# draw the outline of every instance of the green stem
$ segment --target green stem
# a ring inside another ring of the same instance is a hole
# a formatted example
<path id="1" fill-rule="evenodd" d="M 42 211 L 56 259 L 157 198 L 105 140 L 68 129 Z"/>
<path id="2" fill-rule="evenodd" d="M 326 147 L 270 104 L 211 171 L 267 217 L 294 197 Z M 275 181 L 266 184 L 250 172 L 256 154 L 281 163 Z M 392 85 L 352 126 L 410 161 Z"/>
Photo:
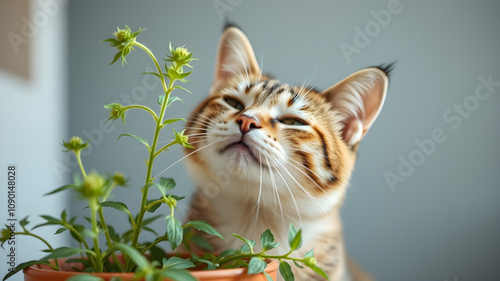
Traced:
<path id="1" fill-rule="evenodd" d="M 161 152 L 165 150 L 169 147 L 175 144 L 176 144 L 175 140 L 174 142 L 172 142 L 164 146 L 157 151 L 154 155 L 154 157 L 158 156 Z"/>
<path id="2" fill-rule="evenodd" d="M 98 212 L 102 227 L 103 227 L 104 232 L 108 246 L 110 249 L 113 243 L 109 234 L 109 231 L 106 223 L 105 220 L 102 208 L 100 205 L 99 208 Z M 115 262 L 115 264 L 119 266 L 121 271 L 122 271 L 123 273 L 124 269 L 121 262 L 118 259 L 114 251 L 112 254 L 113 259 Z"/>
<path id="3" fill-rule="evenodd" d="M 159 203 L 162 203 L 163 202 L 163 198 L 152 202 L 149 204 L 145 206 L 145 210 L 148 211 L 150 208 Z"/>
<path id="4" fill-rule="evenodd" d="M 144 50 L 150 57 L 154 63 L 157 69 L 166 96 L 161 107 L 161 111 L 159 116 L 156 122 L 156 126 L 153 141 L 151 146 L 146 177 L 144 186 L 146 186 L 153 181 L 152 176 L 153 165 L 155 157 L 155 153 L 160 131 L 162 129 L 162 125 L 167 105 L 166 107 L 171 91 L 172 93 L 173 87 L 174 79 L 170 80 L 168 87 L 167 87 L 163 73 L 161 68 L 156 58 L 152 52 L 145 46 L 139 42 L 135 42 L 134 44 Z M 132 238 L 131 247 L 137 248 L 138 241 L 141 230 L 142 223 L 144 216 L 146 212 L 146 206 L 149 188 L 142 188 L 142 197 L 140 210 L 137 218 L 136 225 Z M 133 265 L 129 264 L 127 258 L 127 271 L 133 269 Z"/>
<path id="5" fill-rule="evenodd" d="M 280 259 L 278 260 L 285 259 L 290 260 L 303 262 L 303 259 L 298 258 L 288 257 L 288 255 L 289 254 L 280 256 L 274 255 L 267 255 L 263 254 L 259 253 L 261 254 L 246 254 L 234 256 L 223 259 L 217 262 L 221 265 L 226 264 L 235 260 L 238 260 L 248 258 L 257 257 L 265 259 Z"/>
<path id="6" fill-rule="evenodd" d="M 139 105 L 130 105 L 125 107 L 126 109 L 130 109 L 134 108 L 138 109 L 142 109 L 150 113 L 153 117 L 156 123 L 157 121 L 158 123 L 158 117 L 154 111 L 148 107 L 147 106 Z"/>
<path id="7" fill-rule="evenodd" d="M 141 254 L 143 254 L 147 252 L 149 250 L 154 246 L 163 241 L 167 238 L 167 235 L 162 235 L 164 236 L 161 236 L 155 239 L 155 241 L 154 241 L 145 248 L 142 251 L 141 249 Z"/>
<path id="8" fill-rule="evenodd" d="M 76 150 L 78 151 L 74 151 L 75 155 L 77 159 L 78 164 L 81 171 L 82 175 L 85 180 L 86 176 L 86 173 L 81 160 L 80 150 Z"/>
<path id="9" fill-rule="evenodd" d="M 95 271 L 99 273 L 103 272 L 102 259 L 102 255 L 100 250 L 99 241 L 99 227 L 98 227 L 96 214 L 97 214 L 99 206 L 97 198 L 90 198 L 90 202 L 91 219 L 92 231 L 94 236 L 93 240 L 94 244 L 94 249 L 96 262 L 96 266 Z"/>

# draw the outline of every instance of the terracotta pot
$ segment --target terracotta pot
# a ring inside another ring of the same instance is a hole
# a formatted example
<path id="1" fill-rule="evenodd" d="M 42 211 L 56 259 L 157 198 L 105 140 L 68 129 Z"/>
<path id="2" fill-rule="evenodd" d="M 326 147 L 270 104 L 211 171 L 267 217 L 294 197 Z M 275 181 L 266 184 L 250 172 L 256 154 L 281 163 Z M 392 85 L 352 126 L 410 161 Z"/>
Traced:
<path id="1" fill-rule="evenodd" d="M 243 268 L 237 268 L 233 269 L 212 270 L 196 271 L 191 271 L 192 275 L 201 281 L 267 281 L 266 277 L 262 274 L 246 275 L 247 269 Z M 25 281 L 64 281 L 69 278 L 82 273 L 73 271 L 54 271 L 49 266 L 43 265 L 35 265 L 23 270 Z M 134 273 L 93 273 L 93 275 L 100 277 L 106 281 L 108 281 L 113 277 L 120 277 L 125 281 L 132 280 Z M 275 281 L 277 277 L 278 261 L 269 259 L 267 260 L 268 264 L 266 271 Z M 58 259 L 61 265 L 66 259 Z"/>

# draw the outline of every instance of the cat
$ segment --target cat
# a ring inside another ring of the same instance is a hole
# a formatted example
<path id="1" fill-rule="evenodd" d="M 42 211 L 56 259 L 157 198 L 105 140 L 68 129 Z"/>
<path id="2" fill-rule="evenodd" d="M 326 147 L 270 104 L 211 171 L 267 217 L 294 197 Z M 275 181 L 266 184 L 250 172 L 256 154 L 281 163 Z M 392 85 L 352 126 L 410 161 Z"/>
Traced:
<path id="1" fill-rule="evenodd" d="M 185 148 L 188 169 L 197 186 L 188 215 L 188 220 L 206 220 L 225 236 L 225 241 L 208 235 L 203 237 L 218 251 L 228 248 L 240 248 L 241 242 L 229 234 L 236 233 L 253 240 L 260 241 L 260 233 L 269 228 L 281 246 L 280 253 L 287 253 L 289 224 L 302 229 L 303 244 L 297 256 L 301 257 L 312 248 L 319 266 L 326 272 L 331 280 L 372 280 L 370 276 L 347 257 L 343 240 L 341 219 L 339 213 L 355 161 L 359 143 L 381 111 L 388 87 L 388 75 L 393 65 L 367 68 L 359 71 L 321 92 L 309 88 L 289 85 L 261 73 L 249 40 L 239 28 L 230 25 L 224 29 L 218 45 L 214 78 L 209 95 L 193 111 L 186 124 L 186 132 L 190 141 L 196 148 Z M 325 280 L 321 276 L 308 269 L 293 269 L 297 280 Z"/>

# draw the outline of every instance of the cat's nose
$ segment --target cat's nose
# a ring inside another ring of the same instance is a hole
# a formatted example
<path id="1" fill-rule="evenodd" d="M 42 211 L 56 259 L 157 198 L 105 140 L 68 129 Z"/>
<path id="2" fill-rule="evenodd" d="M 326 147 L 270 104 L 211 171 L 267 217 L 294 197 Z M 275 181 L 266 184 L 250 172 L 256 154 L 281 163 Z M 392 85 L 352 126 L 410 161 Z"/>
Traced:
<path id="1" fill-rule="evenodd" d="M 240 126 L 240 130 L 243 134 L 248 132 L 253 129 L 260 128 L 261 128 L 260 124 L 258 120 L 252 117 L 242 114 L 236 120 L 236 121 Z"/>

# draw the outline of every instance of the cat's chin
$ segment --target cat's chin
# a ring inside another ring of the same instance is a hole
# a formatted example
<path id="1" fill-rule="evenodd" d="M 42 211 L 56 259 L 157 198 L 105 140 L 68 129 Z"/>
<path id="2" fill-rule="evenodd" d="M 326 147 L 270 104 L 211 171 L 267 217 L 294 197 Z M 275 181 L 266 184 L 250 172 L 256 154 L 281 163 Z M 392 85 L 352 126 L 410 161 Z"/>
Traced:
<path id="1" fill-rule="evenodd" d="M 267 166 L 259 159 L 248 145 L 242 141 L 241 141 L 230 144 L 218 152 L 230 162 L 234 162 L 235 166 L 255 165 L 259 166 L 263 168 L 267 168 Z"/>

